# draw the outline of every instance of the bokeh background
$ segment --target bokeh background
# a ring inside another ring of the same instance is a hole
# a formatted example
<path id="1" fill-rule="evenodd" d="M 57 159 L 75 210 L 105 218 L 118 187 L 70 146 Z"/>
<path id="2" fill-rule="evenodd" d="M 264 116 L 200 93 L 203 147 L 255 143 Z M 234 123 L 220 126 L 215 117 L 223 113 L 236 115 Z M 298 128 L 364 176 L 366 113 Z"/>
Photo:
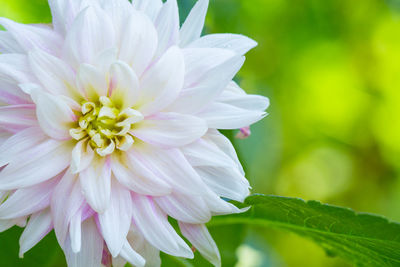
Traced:
<path id="1" fill-rule="evenodd" d="M 252 128 L 252 137 L 246 140 L 233 140 L 253 186 L 253 192 L 314 199 L 327 203 L 350 207 L 358 211 L 377 213 L 400 222 L 400 1 L 394 0 L 211 0 L 205 32 L 223 32 L 242 33 L 258 41 L 259 46 L 247 54 L 247 62 L 236 80 L 249 92 L 268 96 L 271 100 L 270 115 Z M 328 257 L 323 250 L 308 240 L 289 233 L 268 229 L 235 225 L 211 228 L 222 253 L 224 266 L 249 267 L 281 266 L 296 267 L 336 267 L 351 266 L 340 259 Z M 21 260 L 17 258 L 19 229 L 15 228 L 0 235 L 0 248 L 1 266 L 65 266 L 62 253 L 57 247 L 53 234 L 48 237 Z M 47 23 L 52 20 L 46 0 L 0 0 L 0 15 L 25 23 Z M 195 0 L 179 0 L 182 19 L 187 15 Z M 165 257 L 163 266 L 186 266 L 180 260 Z M 205 261 L 199 259 L 188 263 L 197 266 L 209 266 Z M 233 138 L 235 132 L 225 132 Z"/>

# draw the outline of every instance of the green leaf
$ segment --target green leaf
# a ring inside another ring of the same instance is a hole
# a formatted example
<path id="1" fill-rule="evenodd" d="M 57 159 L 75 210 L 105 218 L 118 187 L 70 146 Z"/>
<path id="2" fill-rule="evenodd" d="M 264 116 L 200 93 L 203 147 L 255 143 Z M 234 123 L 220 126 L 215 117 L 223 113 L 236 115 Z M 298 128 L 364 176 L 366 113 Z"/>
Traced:
<path id="1" fill-rule="evenodd" d="M 357 213 L 350 209 L 328 205 L 315 201 L 310 201 L 306 202 L 300 199 L 275 196 L 259 195 L 254 195 L 246 199 L 245 205 L 253 205 L 252 209 L 245 214 L 214 218 L 209 225 L 211 226 L 242 223 L 249 224 L 274 227 L 284 229 L 312 239 L 324 248 L 330 256 L 336 255 L 351 261 L 360 266 L 400 266 L 400 224 L 391 222 L 380 216 L 363 213 Z"/>

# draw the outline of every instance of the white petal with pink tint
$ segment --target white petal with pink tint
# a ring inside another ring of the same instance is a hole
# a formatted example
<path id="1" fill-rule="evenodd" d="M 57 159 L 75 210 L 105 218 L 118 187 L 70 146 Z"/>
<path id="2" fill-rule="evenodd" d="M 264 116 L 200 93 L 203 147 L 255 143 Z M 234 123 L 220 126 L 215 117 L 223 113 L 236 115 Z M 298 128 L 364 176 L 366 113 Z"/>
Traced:
<path id="1" fill-rule="evenodd" d="M 10 33 L 5 31 L 1 31 L 0 34 L 0 53 L 23 53 L 23 49 L 20 47 L 18 43 L 15 39 Z"/>
<path id="2" fill-rule="evenodd" d="M 179 14 L 178 9 L 177 0 L 168 0 L 162 7 L 155 21 L 155 25 L 158 33 L 158 49 L 156 55 L 159 55 L 163 53 L 170 47 L 178 44 L 179 40 Z"/>
<path id="3" fill-rule="evenodd" d="M 80 178 L 80 183 L 82 187 L 83 193 L 87 201 L 94 210 L 99 213 L 103 213 L 110 205 L 111 191 L 111 171 L 110 160 L 102 158 L 102 159 L 97 158 L 93 160 L 91 165 L 79 174 Z"/>
<path id="4" fill-rule="evenodd" d="M 209 3 L 209 0 L 199 0 L 195 5 L 189 14 L 182 26 L 180 30 L 180 46 L 185 46 L 189 44 L 199 38 L 203 29 L 206 15 Z"/>
<path id="5" fill-rule="evenodd" d="M 155 28 L 153 24 L 147 16 L 141 13 L 132 13 L 125 23 L 126 30 L 132 34 L 122 34 L 121 39 L 121 43 L 119 53 L 119 59 L 129 64 L 138 76 L 140 77 L 150 64 L 155 54 L 158 43 L 158 36 Z"/>
<path id="6" fill-rule="evenodd" d="M 129 189 L 137 193 L 145 195 L 158 196 L 165 195 L 171 193 L 172 189 L 168 184 L 155 175 L 149 170 L 145 167 L 143 163 L 133 157 L 132 158 L 128 155 L 111 155 L 111 165 L 112 171 L 117 180 L 123 185 Z"/>
<path id="7" fill-rule="evenodd" d="M 120 256 L 122 257 L 131 264 L 138 267 L 144 267 L 146 263 L 146 260 L 139 254 L 134 250 L 133 250 L 128 241 L 125 241 L 125 242 L 121 251 Z"/>
<path id="8" fill-rule="evenodd" d="M 57 177 L 45 182 L 31 187 L 19 189 L 17 190 L 7 198 L 7 200 L 0 205 L 0 219 L 14 219 L 20 217 L 26 216 L 39 211 L 49 206 L 50 202 L 50 198 L 55 186 L 57 183 L 60 177 Z"/>
<path id="9" fill-rule="evenodd" d="M 150 115 L 165 108 L 177 98 L 182 88 L 184 79 L 184 61 L 182 53 L 178 47 L 173 46 L 163 55 L 159 61 L 146 71 L 141 79 L 141 85 L 140 98 L 139 102 L 140 106 L 139 110 L 145 115 Z"/>
<path id="10" fill-rule="evenodd" d="M 94 152 L 89 143 L 87 139 L 83 139 L 85 140 L 82 140 L 77 143 L 72 151 L 71 172 L 75 174 L 80 172 L 88 168 L 92 161 L 94 157 Z"/>
<path id="11" fill-rule="evenodd" d="M 59 49 L 61 46 L 62 39 L 60 35 L 56 33 L 49 27 L 41 27 L 32 25 L 28 25 L 17 23 L 5 18 L 0 18 L 0 24 L 9 31 L 21 47 L 27 52 L 33 49 L 37 48 L 43 50 L 52 54 L 57 54 Z"/>
<path id="12" fill-rule="evenodd" d="M 138 78 L 130 66 L 120 60 L 112 65 L 110 70 L 111 82 L 110 90 L 111 100 L 118 106 L 122 109 L 129 108 L 133 107 L 137 101 L 139 93 L 139 82 Z"/>
<path id="13" fill-rule="evenodd" d="M 102 235 L 112 256 L 115 257 L 121 252 L 126 241 L 126 237 L 128 233 L 131 224 L 132 214 L 132 201 L 129 190 L 120 185 L 117 181 L 113 180 L 112 184 L 111 195 L 111 201 L 110 206 L 105 212 L 98 215 Z"/>
<path id="14" fill-rule="evenodd" d="M 221 267 L 221 258 L 217 246 L 214 241 L 204 224 L 189 224 L 180 222 L 179 225 L 182 233 L 203 256 L 215 266 L 217 267 Z"/>
<path id="15" fill-rule="evenodd" d="M 158 114 L 150 117 L 138 124 L 138 125 L 131 133 L 143 141 L 158 146 L 166 148 L 171 148 L 183 146 L 193 142 L 203 136 L 207 131 L 207 126 L 205 121 L 193 116 L 176 113 L 158 113 Z"/>
<path id="16" fill-rule="evenodd" d="M 96 224 L 92 218 L 90 218 L 82 223 L 82 247 L 80 252 L 74 253 L 71 249 L 70 245 L 68 243 L 64 251 L 66 255 L 67 261 L 69 267 L 96 267 L 101 266 L 101 262 L 103 246 L 103 239 L 97 228 Z"/>
<path id="17" fill-rule="evenodd" d="M 0 128 L 1 128 L 7 131 L 16 133 L 27 128 L 36 127 L 39 125 L 36 119 L 35 112 L 35 106 L 30 104 L 25 104 L 23 105 L 12 105 L 4 106 L 0 107 Z"/>
<path id="18" fill-rule="evenodd" d="M 19 188 L 23 188 L 35 185 L 45 181 L 55 176 L 64 170 L 69 166 L 71 159 L 71 147 L 70 143 L 60 142 L 53 140 L 48 140 L 37 145 L 28 149 L 18 157 L 15 157 L 0 173 L 0 190 L 10 190 Z"/>
<path id="19" fill-rule="evenodd" d="M 36 111 L 37 117 L 39 124 L 44 132 L 49 136 L 55 139 L 60 140 L 66 140 L 71 139 L 69 132 L 73 122 L 77 120 L 76 116 L 73 112 L 68 104 L 61 97 L 52 95 L 48 93 L 41 91 L 38 89 L 32 91 L 31 94 L 34 101 L 37 106 Z"/>
<path id="20" fill-rule="evenodd" d="M 134 194 L 132 197 L 134 203 L 133 208 L 133 219 L 136 225 L 145 238 L 154 246 L 166 253 L 176 256 L 189 258 L 193 258 L 193 253 L 187 245 L 175 231 L 168 221 L 166 216 L 155 204 L 151 198 Z"/>
<path id="21" fill-rule="evenodd" d="M 56 234 L 57 239 L 61 246 L 64 248 L 66 237 L 67 239 L 68 226 L 73 216 L 77 213 L 84 203 L 84 198 L 81 192 L 82 190 L 79 183 L 78 177 L 74 175 L 69 171 L 67 171 L 61 180 L 59 184 L 55 187 L 53 195 L 51 199 L 51 208 L 54 225 L 54 229 Z"/>
<path id="22" fill-rule="evenodd" d="M 239 55 L 243 55 L 256 46 L 257 46 L 257 42 L 243 35 L 235 34 L 209 34 L 211 35 L 206 35 L 202 37 L 191 43 L 188 47 L 204 48 L 220 48 L 227 49 L 231 50 L 235 52 Z"/>
<path id="23" fill-rule="evenodd" d="M 26 227 L 21 236 L 19 242 L 20 246 L 19 257 L 23 259 L 23 255 L 33 247 L 44 237 L 51 231 L 52 227 L 52 219 L 50 209 L 46 209 L 31 216 Z"/>

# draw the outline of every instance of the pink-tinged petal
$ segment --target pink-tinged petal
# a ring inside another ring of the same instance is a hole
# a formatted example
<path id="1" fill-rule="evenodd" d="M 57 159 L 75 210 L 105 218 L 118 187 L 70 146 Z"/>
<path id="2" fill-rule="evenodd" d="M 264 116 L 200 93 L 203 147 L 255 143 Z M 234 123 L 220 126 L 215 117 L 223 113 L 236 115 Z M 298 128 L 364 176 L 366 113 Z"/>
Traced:
<path id="1" fill-rule="evenodd" d="M 67 237 L 69 224 L 73 216 L 76 215 L 84 203 L 84 198 L 81 192 L 80 184 L 77 176 L 73 174 L 68 170 L 62 178 L 58 185 L 55 187 L 54 192 L 51 199 L 51 208 L 52 216 L 54 223 L 54 228 L 58 242 L 63 248 L 65 245 L 65 241 Z"/>
<path id="2" fill-rule="evenodd" d="M 49 136 L 55 139 L 60 140 L 68 140 L 72 138 L 69 133 L 69 129 L 73 126 L 73 123 L 78 119 L 70 107 L 62 97 L 52 95 L 38 89 L 32 91 L 31 94 L 32 98 L 36 105 L 36 113 L 39 124 L 44 132 Z"/>
<path id="3" fill-rule="evenodd" d="M 148 70 L 144 74 L 141 80 L 141 97 L 138 104 L 142 104 L 139 109 L 144 115 L 149 115 L 161 110 L 171 104 L 178 96 L 182 88 L 184 79 L 184 59 L 181 51 L 178 47 L 173 46 L 162 56 L 160 60 L 156 63 Z"/>
<path id="4" fill-rule="evenodd" d="M 18 132 L 27 128 L 38 126 L 38 123 L 36 119 L 35 110 L 35 106 L 30 104 L 25 104 L 23 105 L 13 105 L 0 107 L 0 127 L 4 130 L 9 132 L 14 133 Z"/>
<path id="5" fill-rule="evenodd" d="M 174 256 L 189 258 L 193 258 L 193 253 L 188 246 L 175 231 L 168 221 L 167 216 L 155 204 L 151 198 L 134 194 L 132 195 L 133 203 L 133 217 L 135 224 L 147 241 L 157 248 L 164 252 Z"/>
<path id="6" fill-rule="evenodd" d="M 205 225 L 203 224 L 190 224 L 179 222 L 179 226 L 182 233 L 202 255 L 206 259 L 214 265 L 214 266 L 219 267 L 221 266 L 221 259 L 219 251 L 215 242 L 209 233 Z"/>
<path id="7" fill-rule="evenodd" d="M 69 267 L 97 267 L 101 266 L 102 253 L 103 249 L 103 239 L 97 228 L 96 224 L 93 218 L 90 218 L 82 223 L 82 246 L 80 252 L 76 253 L 73 252 L 70 245 L 68 241 L 64 251 L 66 256 L 67 262 Z"/>
<path id="8" fill-rule="evenodd" d="M 83 139 L 85 140 L 82 140 L 77 143 L 72 151 L 72 158 L 71 165 L 70 169 L 73 174 L 76 174 L 88 168 L 92 161 L 95 155 L 93 150 L 90 145 L 88 141 L 88 139 Z"/>
<path id="9" fill-rule="evenodd" d="M 31 216 L 27 224 L 27 225 L 22 234 L 19 241 L 20 248 L 19 255 L 20 258 L 23 258 L 23 255 L 32 248 L 41 240 L 51 231 L 53 227 L 51 213 L 49 209 L 46 209 L 42 211 Z"/>
<path id="10" fill-rule="evenodd" d="M 160 251 L 149 243 L 143 236 L 140 232 L 135 229 L 132 228 L 128 235 L 128 239 L 129 243 L 135 251 L 137 251 L 146 261 L 146 266 L 157 267 L 161 267 Z"/>
<path id="11" fill-rule="evenodd" d="M 83 99 L 75 87 L 75 73 L 70 66 L 60 59 L 50 54 L 40 50 L 36 49 L 36 50 L 29 52 L 29 61 L 33 72 L 37 78 L 41 83 L 46 91 L 51 93 L 55 95 L 62 95 L 70 97 L 79 100 Z"/>
<path id="12" fill-rule="evenodd" d="M 154 147 L 146 146 L 141 147 L 136 145 L 129 154 L 132 160 L 139 162 L 150 172 L 161 179 L 172 187 L 175 192 L 179 192 L 185 194 L 202 195 L 207 188 L 199 176 L 194 170 L 193 168 L 187 161 L 181 152 L 177 149 L 158 149 Z"/>
<path id="13" fill-rule="evenodd" d="M 155 20 L 157 17 L 163 5 L 163 4 L 162 0 L 134 0 L 133 3 L 134 8 L 146 14 L 150 19 Z"/>
<path id="14" fill-rule="evenodd" d="M 181 148 L 181 150 L 188 161 L 193 167 L 204 166 L 213 166 L 231 168 L 235 166 L 236 162 L 230 157 L 226 154 L 212 142 L 204 138 L 203 138 L 195 142 Z"/>
<path id="15" fill-rule="evenodd" d="M 130 66 L 120 60 L 111 66 L 110 73 L 111 85 L 109 89 L 110 91 L 111 99 L 115 105 L 121 109 L 130 108 L 135 104 L 138 98 L 139 92 L 139 82 L 138 78 Z"/>
<path id="16" fill-rule="evenodd" d="M 267 116 L 267 113 L 263 111 L 256 111 L 239 108 L 235 106 L 223 103 L 214 102 L 201 112 L 196 115 L 205 120 L 209 128 L 218 129 L 237 129 L 251 125 L 257 122 Z"/>
<path id="17" fill-rule="evenodd" d="M 119 59 L 125 62 L 131 66 L 139 78 L 150 64 L 155 54 L 158 43 L 158 35 L 153 23 L 147 16 L 139 12 L 135 12 L 126 20 L 124 27 L 125 30 L 131 34 L 122 34 L 120 41 Z"/>
<path id="18" fill-rule="evenodd" d="M 16 224 L 15 220 L 0 220 L 0 233 L 1 233 L 9 229 L 15 225 Z"/>
<path id="19" fill-rule="evenodd" d="M 70 29 L 71 25 L 79 13 L 90 4 L 93 4 L 94 2 L 90 0 L 48 0 L 51 11 L 53 20 L 53 26 L 55 30 L 59 33 L 64 36 L 66 32 Z"/>
<path id="20" fill-rule="evenodd" d="M 195 5 L 189 14 L 185 21 L 180 30 L 180 46 L 183 47 L 198 39 L 202 32 L 204 25 L 206 15 L 209 3 L 209 0 L 199 0 Z"/>
<path id="21" fill-rule="evenodd" d="M 82 215 L 81 210 L 77 210 L 79 211 L 71 218 L 69 230 L 69 235 L 71 242 L 71 248 L 74 253 L 78 253 L 81 249 L 82 239 Z"/>
<path id="22" fill-rule="evenodd" d="M 211 218 L 211 214 L 208 207 L 202 198 L 197 196 L 191 196 L 180 194 L 175 193 L 170 195 L 161 197 L 155 197 L 154 200 L 161 208 L 165 213 L 177 220 L 189 223 L 204 223 L 208 222 Z"/>
<path id="23" fill-rule="evenodd" d="M 8 32 L 4 31 L 0 31 L 0 53 L 24 53 L 24 50 L 20 46 L 14 37 Z"/>
<path id="24" fill-rule="evenodd" d="M 231 82 L 228 86 L 223 92 L 217 100 L 217 101 L 237 107 L 242 109 L 254 111 L 264 111 L 269 107 L 270 103 L 269 99 L 263 96 L 257 95 L 249 95 L 244 92 L 235 82 Z"/>
<path id="25" fill-rule="evenodd" d="M 212 190 L 218 195 L 223 197 L 241 202 L 245 201 L 244 200 L 250 193 L 249 189 L 250 187 L 249 183 L 241 173 L 237 169 L 225 167 L 206 166 L 202 167 L 196 167 L 195 169 L 203 180 L 208 186 Z"/>
<path id="26" fill-rule="evenodd" d="M 222 199 L 214 193 L 213 192 L 209 192 L 209 194 L 204 199 L 212 213 L 213 216 L 221 215 L 234 214 L 241 213 L 245 212 L 249 210 L 249 207 L 247 208 L 240 209 L 235 206 L 232 204 Z"/>
<path id="27" fill-rule="evenodd" d="M 115 41 L 115 33 L 112 21 L 105 11 L 103 11 L 98 5 L 90 5 L 78 15 L 67 34 L 63 50 L 63 58 L 68 62 L 76 69 L 81 63 L 92 63 L 99 54 L 107 49 L 114 47 Z"/>
<path id="28" fill-rule="evenodd" d="M 157 57 L 161 55 L 170 47 L 178 44 L 179 40 L 179 31 L 180 25 L 179 18 L 178 5 L 176 0 L 168 0 L 162 7 L 159 13 L 155 22 L 156 29 L 158 33 L 158 48 L 156 53 Z"/>
<path id="29" fill-rule="evenodd" d="M 205 137 L 216 145 L 218 146 L 218 148 L 231 158 L 236 164 L 240 172 L 244 175 L 244 171 L 236 153 L 235 149 L 229 139 L 227 138 L 217 130 L 213 129 L 210 129 L 206 135 Z"/>
<path id="30" fill-rule="evenodd" d="M 227 49 L 215 48 L 186 48 L 182 50 L 184 56 L 185 64 L 185 75 L 184 90 L 194 87 L 198 83 L 203 80 L 208 78 L 207 72 L 214 69 L 228 60 L 235 57 L 235 53 Z"/>
<path id="31" fill-rule="evenodd" d="M 240 56 L 236 56 L 228 60 L 207 72 L 201 80 L 192 87 L 183 89 L 179 97 L 168 109 L 169 110 L 184 113 L 195 113 L 201 110 L 220 95 L 236 74 L 240 69 L 244 62 L 245 58 Z"/>
<path id="32" fill-rule="evenodd" d="M 64 170 L 69 166 L 71 159 L 71 151 L 72 147 L 70 142 L 60 142 L 53 140 L 48 140 L 26 150 L 13 159 L 0 173 L 0 190 L 10 190 L 28 187 L 46 181 L 62 172 Z"/>
<path id="33" fill-rule="evenodd" d="M 60 178 L 59 176 L 40 184 L 31 187 L 19 189 L 9 196 L 5 202 L 0 205 L 0 219 L 14 219 L 20 217 L 27 216 L 31 214 L 42 210 L 49 206 L 50 202 L 50 198 L 56 185 Z"/>
<path id="34" fill-rule="evenodd" d="M 159 113 L 156 115 L 152 116 L 137 124 L 137 126 L 130 133 L 145 142 L 164 148 L 171 148 L 184 146 L 197 140 L 203 136 L 207 131 L 208 129 L 205 121 L 196 117 L 188 115 L 184 115 L 177 113 Z"/>
<path id="35" fill-rule="evenodd" d="M 31 71 L 29 64 L 28 59 L 26 55 L 18 54 L 0 54 L 0 78 L 3 82 L 7 82 L 12 84 L 27 83 L 35 82 L 36 80 Z"/>
<path id="36" fill-rule="evenodd" d="M 125 240 L 125 242 L 120 254 L 120 256 L 126 260 L 131 264 L 134 266 L 139 267 L 144 267 L 146 263 L 146 260 L 134 250 L 132 248 L 128 242 L 128 241 Z"/>
<path id="37" fill-rule="evenodd" d="M 104 74 L 97 68 L 91 65 L 87 64 L 83 64 L 79 66 L 78 75 L 78 82 L 79 90 L 84 93 L 85 97 L 89 100 L 93 101 L 97 101 L 100 96 L 106 96 L 108 89 L 108 83 Z"/>
<path id="38" fill-rule="evenodd" d="M 191 43 L 188 47 L 199 48 L 219 48 L 228 49 L 234 51 L 238 55 L 243 55 L 256 46 L 257 46 L 257 42 L 243 35 L 235 34 L 211 34 L 202 37 Z"/>
<path id="39" fill-rule="evenodd" d="M 134 11 L 134 9 L 132 5 L 129 1 L 121 0 L 115 0 L 111 1 L 107 0 L 100 0 L 100 3 L 103 10 L 106 10 L 107 13 L 110 17 L 113 23 L 114 27 L 116 31 L 117 40 L 119 40 L 121 35 L 128 35 L 132 34 L 131 32 L 127 31 L 126 32 L 125 25 L 126 20 Z M 128 32 L 131 34 L 126 34 Z"/>
<path id="40" fill-rule="evenodd" d="M 146 168 L 141 162 L 132 158 L 128 155 L 123 155 L 113 154 L 111 157 L 111 165 L 112 171 L 117 180 L 123 185 L 129 189 L 139 194 L 154 196 L 160 196 L 170 194 L 172 190 L 172 188 Z"/>
<path id="41" fill-rule="evenodd" d="M 250 126 L 248 126 L 240 128 L 240 130 L 235 136 L 235 138 L 240 139 L 246 139 L 250 137 L 251 133 L 251 131 Z"/>
<path id="42" fill-rule="evenodd" d="M 90 166 L 85 170 L 79 174 L 80 179 L 80 183 L 86 200 L 93 209 L 94 210 L 99 213 L 104 213 L 110 204 L 111 192 L 111 166 L 109 158 L 95 158 Z"/>
<path id="43" fill-rule="evenodd" d="M 0 102 L 5 104 L 14 105 L 29 104 L 33 103 L 29 95 L 23 92 L 15 83 L 11 83 L 3 80 L 0 80 Z"/>
<path id="44" fill-rule="evenodd" d="M 7 139 L 0 147 L 0 166 L 3 166 L 14 160 L 14 157 L 18 157 L 19 153 L 22 153 L 36 145 L 40 144 L 42 142 L 47 138 L 38 126 L 34 128 L 29 128 L 21 131 Z"/>
<path id="45" fill-rule="evenodd" d="M 112 256 L 115 257 L 121 252 L 126 241 L 126 237 L 129 231 L 131 225 L 132 211 L 132 201 L 129 190 L 126 189 L 117 182 L 118 181 L 113 180 L 111 190 L 111 201 L 110 206 L 104 213 L 98 214 L 98 217 L 102 234 L 103 237 Z"/>
<path id="46" fill-rule="evenodd" d="M 61 46 L 62 40 L 61 36 L 55 32 L 49 27 L 36 26 L 17 23 L 5 18 L 0 18 L 0 24 L 13 36 L 20 46 L 26 52 L 36 48 L 43 50 L 52 54 L 58 54 L 59 50 Z"/>

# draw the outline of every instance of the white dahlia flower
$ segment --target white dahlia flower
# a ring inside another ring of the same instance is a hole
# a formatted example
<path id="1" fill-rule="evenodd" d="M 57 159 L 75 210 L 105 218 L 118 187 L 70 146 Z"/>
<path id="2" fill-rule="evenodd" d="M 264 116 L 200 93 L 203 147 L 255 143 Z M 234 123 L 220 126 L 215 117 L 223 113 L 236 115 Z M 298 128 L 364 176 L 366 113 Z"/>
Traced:
<path id="1" fill-rule="evenodd" d="M 68 266 L 93 267 L 104 265 L 124 266 L 127 261 L 135 266 L 160 266 L 159 251 L 175 256 L 193 258 L 192 250 L 169 223 L 168 216 L 178 221 L 181 233 L 203 256 L 216 266 L 220 266 L 219 252 L 204 224 L 214 215 L 237 213 L 242 211 L 221 198 L 242 201 L 249 195 L 249 186 L 231 143 L 216 129 L 239 129 L 255 123 L 265 116 L 269 101 L 264 97 L 246 94 L 232 79 L 244 63 L 244 54 L 257 44 L 243 35 L 227 34 L 214 34 L 200 37 L 209 0 L 199 0 L 180 28 L 177 0 L 134 0 L 132 4 L 126 0 L 49 0 L 53 18 L 52 25 L 23 25 L 1 17 L 0 23 L 7 31 L 0 31 L 0 129 L 1 136 L 0 159 L 0 230 L 4 231 L 14 225 L 26 227 L 20 239 L 20 257 L 53 229 L 66 256 Z"/>

